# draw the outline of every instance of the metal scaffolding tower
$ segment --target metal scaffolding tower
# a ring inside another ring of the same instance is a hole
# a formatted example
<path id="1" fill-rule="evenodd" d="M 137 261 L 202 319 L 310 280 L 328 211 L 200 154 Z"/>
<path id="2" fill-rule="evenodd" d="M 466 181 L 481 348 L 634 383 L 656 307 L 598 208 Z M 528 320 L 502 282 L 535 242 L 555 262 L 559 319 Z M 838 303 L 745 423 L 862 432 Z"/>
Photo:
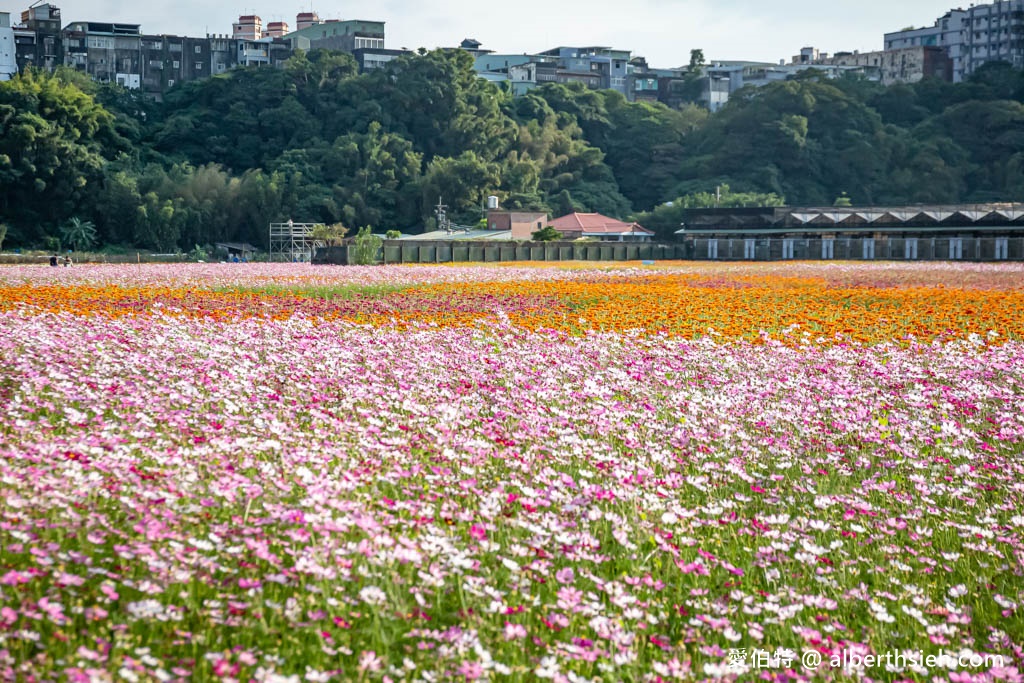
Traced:
<path id="1" fill-rule="evenodd" d="M 310 262 L 316 248 L 326 246 L 322 240 L 314 240 L 312 236 L 315 225 L 314 223 L 296 223 L 290 220 L 285 223 L 270 223 L 269 228 L 269 255 L 271 261 L 302 262 Z"/>

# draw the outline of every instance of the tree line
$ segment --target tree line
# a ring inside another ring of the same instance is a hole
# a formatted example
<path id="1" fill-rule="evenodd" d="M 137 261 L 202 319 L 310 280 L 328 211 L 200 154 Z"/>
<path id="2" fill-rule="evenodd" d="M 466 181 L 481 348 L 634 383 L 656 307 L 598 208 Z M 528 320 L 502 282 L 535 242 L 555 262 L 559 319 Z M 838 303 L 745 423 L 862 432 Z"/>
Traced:
<path id="1" fill-rule="evenodd" d="M 864 204 L 1024 200 L 1024 75 L 1004 64 L 988 65 L 963 85 L 932 81 L 887 87 L 858 78 L 827 80 L 809 71 L 792 80 L 740 91 L 715 115 L 693 104 L 674 110 L 658 103 L 629 102 L 617 92 L 588 90 L 579 85 L 546 84 L 521 97 L 475 76 L 471 55 L 462 51 L 435 51 L 401 57 L 383 69 L 360 75 L 351 56 L 319 50 L 295 55 L 282 69 L 248 67 L 174 89 L 161 103 L 71 70 L 30 71 L 0 85 L 0 224 L 6 224 L 6 246 L 45 247 L 75 239 L 75 246 L 124 245 L 171 252 L 231 240 L 266 247 L 268 222 L 289 220 L 408 232 L 431 228 L 433 207 L 441 197 L 458 223 L 479 222 L 487 195 L 498 195 L 507 209 L 546 210 L 556 216 L 578 209 L 638 220 L 667 238 L 677 228 L 684 208 L 711 205 L 831 204 L 838 199 Z"/>

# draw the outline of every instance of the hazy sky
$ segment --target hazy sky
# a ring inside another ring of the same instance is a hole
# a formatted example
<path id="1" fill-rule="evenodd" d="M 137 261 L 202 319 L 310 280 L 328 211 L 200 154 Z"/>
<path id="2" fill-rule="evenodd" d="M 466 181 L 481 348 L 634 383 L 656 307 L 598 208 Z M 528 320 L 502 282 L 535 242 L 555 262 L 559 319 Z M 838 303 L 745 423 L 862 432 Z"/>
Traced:
<path id="1" fill-rule="evenodd" d="M 882 49 L 883 34 L 910 25 L 932 25 L 936 18 L 955 5 L 943 0 L 670 0 L 513 0 L 509 2 L 458 0 L 379 0 L 369 3 L 280 0 L 240 0 L 239 5 L 221 0 L 132 1 L 124 0 L 49 0 L 61 9 L 64 24 L 81 20 L 141 23 L 144 32 L 200 36 L 210 33 L 230 33 L 232 22 L 241 14 L 256 13 L 266 22 L 283 20 L 294 26 L 296 13 L 314 8 L 322 18 L 385 20 L 387 48 L 456 46 L 464 37 L 476 38 L 488 49 L 512 53 L 535 52 L 560 45 L 601 45 L 630 50 L 647 58 L 652 67 L 673 67 L 688 63 L 691 48 L 702 48 L 709 60 L 745 59 L 772 62 L 789 58 L 805 46 L 813 46 L 827 52 Z M 16 15 L 29 4 L 11 5 L 12 0 L 0 0 L 0 11 L 9 10 Z"/>

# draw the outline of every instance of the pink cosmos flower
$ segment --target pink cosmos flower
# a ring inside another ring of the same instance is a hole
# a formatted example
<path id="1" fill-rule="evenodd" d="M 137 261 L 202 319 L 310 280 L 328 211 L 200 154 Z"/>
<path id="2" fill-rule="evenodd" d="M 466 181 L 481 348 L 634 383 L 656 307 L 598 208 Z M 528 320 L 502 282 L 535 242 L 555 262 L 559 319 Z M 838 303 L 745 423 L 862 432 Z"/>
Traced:
<path id="1" fill-rule="evenodd" d="M 507 640 L 515 640 L 525 638 L 527 635 L 527 630 L 523 625 L 510 622 L 505 622 L 504 631 L 504 635 Z"/>
<path id="2" fill-rule="evenodd" d="M 480 663 L 475 661 L 465 661 L 459 666 L 458 671 L 462 675 L 468 680 L 476 680 L 483 677 L 485 672 Z"/>
<path id="3" fill-rule="evenodd" d="M 379 671 L 384 667 L 384 661 L 373 651 L 363 651 L 360 656 L 358 666 L 358 670 L 362 672 L 366 671 L 370 671 L 374 672 Z"/>

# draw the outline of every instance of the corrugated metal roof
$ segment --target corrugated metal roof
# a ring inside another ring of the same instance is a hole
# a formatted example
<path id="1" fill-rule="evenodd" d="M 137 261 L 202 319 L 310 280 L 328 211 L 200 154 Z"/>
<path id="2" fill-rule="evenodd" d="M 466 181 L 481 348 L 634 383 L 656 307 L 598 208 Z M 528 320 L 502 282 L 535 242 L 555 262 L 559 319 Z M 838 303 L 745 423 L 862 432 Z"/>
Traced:
<path id="1" fill-rule="evenodd" d="M 900 222 L 907 222 L 920 215 L 921 211 L 904 211 L 894 210 L 887 213 Z"/>
<path id="2" fill-rule="evenodd" d="M 953 211 L 930 211 L 926 210 L 921 212 L 921 216 L 922 215 L 929 217 L 939 222 L 943 221 L 947 219 L 953 215 Z"/>
<path id="3" fill-rule="evenodd" d="M 981 227 L 974 225 L 932 226 L 903 226 L 884 228 L 869 225 L 857 226 L 820 226 L 785 227 L 758 229 L 728 228 L 718 227 L 688 229 L 684 228 L 674 233 L 678 235 L 734 235 L 738 237 L 780 234 L 817 234 L 825 232 L 832 233 L 904 233 L 975 232 L 981 229 L 994 232 L 1003 232 L 1024 233 L 1024 226 L 995 226 Z"/>
<path id="4" fill-rule="evenodd" d="M 875 222 L 885 214 L 882 212 L 860 211 L 853 214 L 860 217 L 869 223 Z"/>
<path id="5" fill-rule="evenodd" d="M 450 233 L 446 231 L 434 231 L 422 234 L 406 235 L 399 240 L 418 241 L 441 240 L 489 240 L 512 241 L 512 231 L 473 230 L 468 231 L 458 231 Z"/>

